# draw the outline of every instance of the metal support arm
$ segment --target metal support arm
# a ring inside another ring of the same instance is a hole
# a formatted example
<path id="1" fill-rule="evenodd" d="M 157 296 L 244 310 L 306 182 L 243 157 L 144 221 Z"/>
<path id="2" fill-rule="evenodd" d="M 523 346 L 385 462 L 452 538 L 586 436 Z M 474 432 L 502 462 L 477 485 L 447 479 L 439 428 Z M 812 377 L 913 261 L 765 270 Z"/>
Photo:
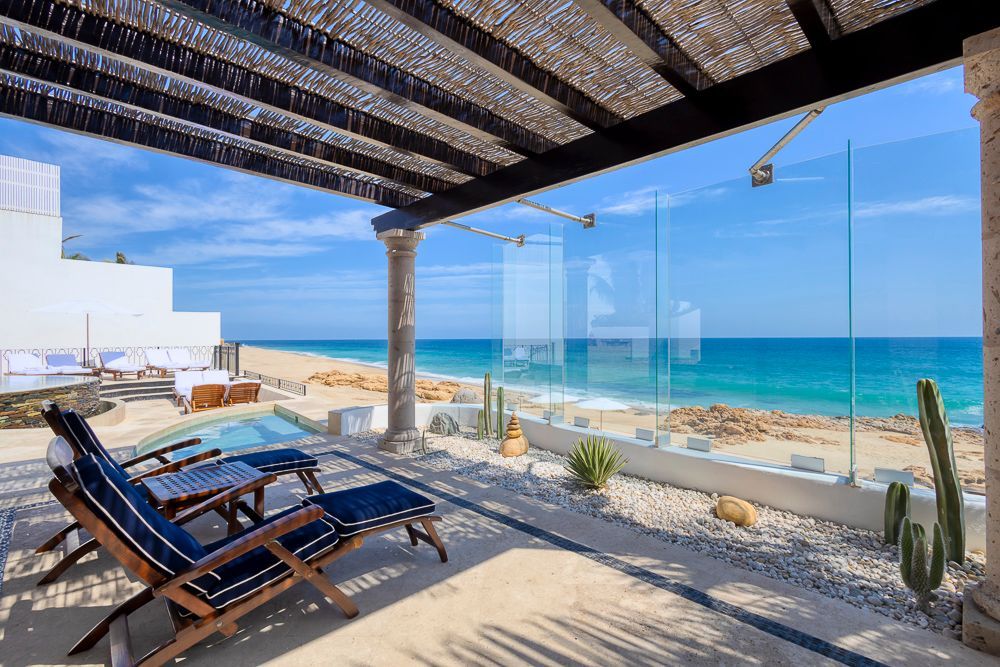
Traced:
<path id="1" fill-rule="evenodd" d="M 525 246 L 525 235 L 522 234 L 517 237 L 512 237 L 458 223 L 451 221 L 444 221 L 439 224 L 462 230 L 504 241 L 514 243 L 519 247 Z"/>
<path id="2" fill-rule="evenodd" d="M 770 184 L 774 182 L 773 165 L 769 161 L 799 134 L 816 118 L 823 112 L 824 108 L 820 108 L 808 111 L 789 131 L 749 168 L 749 172 L 752 178 L 752 186 L 757 187 Z"/>
<path id="3" fill-rule="evenodd" d="M 582 224 L 584 228 L 593 228 L 596 224 L 596 214 L 592 213 L 583 216 L 579 216 L 555 209 L 543 204 L 523 198 L 515 200 L 520 204 Z"/>

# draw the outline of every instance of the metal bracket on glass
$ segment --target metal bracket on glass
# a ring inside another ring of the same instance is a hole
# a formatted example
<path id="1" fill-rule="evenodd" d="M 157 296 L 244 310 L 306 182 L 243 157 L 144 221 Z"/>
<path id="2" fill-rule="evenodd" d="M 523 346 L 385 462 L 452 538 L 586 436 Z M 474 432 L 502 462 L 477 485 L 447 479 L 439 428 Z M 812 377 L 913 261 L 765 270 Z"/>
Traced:
<path id="1" fill-rule="evenodd" d="M 582 224 L 585 229 L 596 227 L 596 213 L 590 213 L 583 216 L 576 215 L 555 209 L 546 205 L 523 198 L 516 200 L 519 204 Z"/>
<path id="2" fill-rule="evenodd" d="M 526 235 L 522 234 L 516 237 L 512 237 L 458 223 L 451 221 L 444 221 L 439 224 L 462 230 L 508 242 L 514 243 L 519 247 L 524 247 Z"/>
<path id="3" fill-rule="evenodd" d="M 825 108 L 818 108 L 808 112 L 782 137 L 748 169 L 752 179 L 752 187 L 764 186 L 774 182 L 774 165 L 770 162 L 776 154 L 795 138 L 810 123 L 822 113 Z"/>

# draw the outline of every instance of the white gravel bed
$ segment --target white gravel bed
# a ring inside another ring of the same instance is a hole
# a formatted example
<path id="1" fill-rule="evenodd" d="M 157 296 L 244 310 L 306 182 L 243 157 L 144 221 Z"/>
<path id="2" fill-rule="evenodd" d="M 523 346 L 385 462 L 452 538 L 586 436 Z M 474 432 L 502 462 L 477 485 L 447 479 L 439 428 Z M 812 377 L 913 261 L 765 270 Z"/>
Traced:
<path id="1" fill-rule="evenodd" d="M 758 523 L 746 529 L 715 517 L 716 496 L 622 474 L 615 476 L 603 491 L 588 491 L 575 484 L 564 467 L 565 457 L 533 447 L 522 457 L 504 458 L 497 453 L 499 442 L 494 439 L 479 441 L 470 436 L 435 436 L 428 433 L 429 454 L 418 457 L 433 469 L 450 471 L 620 525 L 725 561 L 731 565 L 812 590 L 858 607 L 956 638 L 961 638 L 962 589 L 984 577 L 984 555 L 972 552 L 963 567 L 951 562 L 930 616 L 916 609 L 912 595 L 899 578 L 898 547 L 883 545 L 881 533 L 857 529 L 758 505 Z M 377 432 L 358 435 L 362 441 L 377 441 Z"/>

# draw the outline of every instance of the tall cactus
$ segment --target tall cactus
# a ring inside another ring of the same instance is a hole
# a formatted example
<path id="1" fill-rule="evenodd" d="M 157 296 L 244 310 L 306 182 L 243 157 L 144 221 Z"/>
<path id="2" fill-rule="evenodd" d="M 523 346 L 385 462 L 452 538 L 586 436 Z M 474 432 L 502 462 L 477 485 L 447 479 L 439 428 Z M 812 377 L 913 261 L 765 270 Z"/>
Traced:
<path id="1" fill-rule="evenodd" d="M 933 541 L 929 568 L 927 561 L 927 542 L 925 533 L 921 524 L 911 524 L 909 517 L 903 519 L 901 531 L 901 550 L 900 571 L 903 583 L 915 593 L 918 608 L 926 613 L 930 613 L 930 603 L 936 599 L 935 591 L 942 583 L 945 566 L 945 548 L 943 532 L 939 524 L 935 523 L 933 529 Z"/>
<path id="2" fill-rule="evenodd" d="M 484 376 L 484 406 L 483 410 L 485 425 L 484 434 L 487 438 L 493 435 L 492 407 L 491 400 L 492 393 L 491 376 L 490 372 L 486 372 Z"/>
<path id="3" fill-rule="evenodd" d="M 884 519 L 884 543 L 898 545 L 900 540 L 900 532 L 903 519 L 910 516 L 910 494 L 907 486 L 897 481 L 890 484 L 886 492 Z"/>
<path id="4" fill-rule="evenodd" d="M 917 384 L 920 424 L 930 457 L 934 479 L 937 507 L 938 521 L 944 534 L 948 560 L 961 564 L 965 562 L 965 539 L 964 500 L 956 466 L 951 431 L 945 408 L 936 382 L 929 379 L 920 379 Z"/>
<path id="5" fill-rule="evenodd" d="M 497 392 L 497 397 L 496 401 L 497 407 L 496 432 L 498 437 L 503 433 L 504 427 L 503 421 L 505 408 L 504 401 L 505 396 L 503 387 L 498 387 Z"/>

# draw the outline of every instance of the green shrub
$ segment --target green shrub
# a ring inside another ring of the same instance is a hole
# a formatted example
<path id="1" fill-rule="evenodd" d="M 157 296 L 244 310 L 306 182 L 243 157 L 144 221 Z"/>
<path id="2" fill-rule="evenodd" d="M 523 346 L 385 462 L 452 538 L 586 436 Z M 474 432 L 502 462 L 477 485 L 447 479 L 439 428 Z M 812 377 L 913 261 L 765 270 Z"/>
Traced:
<path id="1" fill-rule="evenodd" d="M 565 467 L 577 481 L 589 488 L 596 489 L 603 489 L 611 477 L 622 469 L 629 462 L 621 454 L 619 450 L 604 437 L 588 436 L 585 441 L 582 437 L 573 447 L 568 456 L 568 463 Z"/>

